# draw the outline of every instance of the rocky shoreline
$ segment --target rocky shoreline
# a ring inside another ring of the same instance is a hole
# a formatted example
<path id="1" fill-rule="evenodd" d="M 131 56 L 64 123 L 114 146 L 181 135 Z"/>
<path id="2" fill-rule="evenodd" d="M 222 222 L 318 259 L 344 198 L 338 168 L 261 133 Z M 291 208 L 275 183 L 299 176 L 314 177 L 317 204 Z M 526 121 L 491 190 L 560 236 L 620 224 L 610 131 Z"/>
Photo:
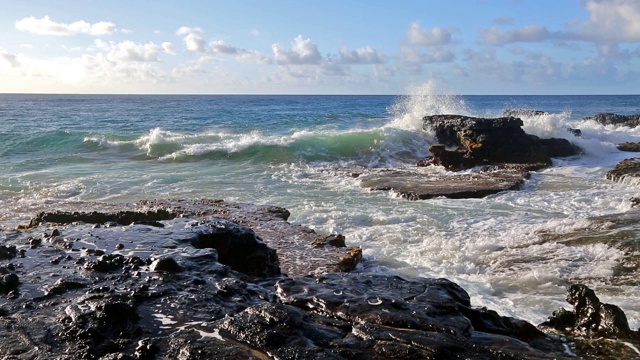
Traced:
<path id="1" fill-rule="evenodd" d="M 356 266 L 361 259 L 361 249 L 347 247 L 341 234 L 320 235 L 308 228 L 287 223 L 288 211 L 284 208 L 224 202 L 220 200 L 145 201 L 113 212 L 43 212 L 19 229 L 1 231 L 0 262 L 0 357 L 6 359 L 390 359 L 394 358 L 437 359 L 471 358 L 476 359 L 559 359 L 586 356 L 592 358 L 633 357 L 640 343 L 637 331 L 630 330 L 622 312 L 602 304 L 585 288 L 569 293 L 569 300 L 577 309 L 573 312 L 562 310 L 540 328 L 521 320 L 500 315 L 490 309 L 473 307 L 466 291 L 447 279 L 410 278 L 362 272 Z"/>

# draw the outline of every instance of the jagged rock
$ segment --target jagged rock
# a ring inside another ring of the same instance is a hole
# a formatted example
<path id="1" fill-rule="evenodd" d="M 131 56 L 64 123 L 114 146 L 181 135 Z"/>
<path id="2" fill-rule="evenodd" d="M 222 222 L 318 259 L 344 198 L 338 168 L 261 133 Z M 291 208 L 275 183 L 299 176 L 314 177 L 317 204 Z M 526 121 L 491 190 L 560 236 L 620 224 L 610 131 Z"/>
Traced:
<path id="1" fill-rule="evenodd" d="M 9 246 L 1 245 L 0 248 L 0 260 L 6 260 L 14 258 L 17 256 L 17 250 L 16 246 Z"/>
<path id="2" fill-rule="evenodd" d="M 640 142 L 626 142 L 617 145 L 617 149 L 621 151 L 630 152 L 640 152 Z"/>
<path id="3" fill-rule="evenodd" d="M 195 248 L 215 248 L 218 254 L 218 260 L 222 263 L 229 266 L 233 269 L 253 276 L 270 277 L 280 274 L 279 261 L 275 250 L 267 246 L 260 238 L 256 236 L 254 231 L 250 229 L 227 220 L 222 219 L 212 222 L 196 223 L 192 224 L 192 230 L 197 233 L 197 237 L 190 242 Z"/>
<path id="4" fill-rule="evenodd" d="M 601 113 L 593 116 L 585 118 L 585 120 L 592 120 L 600 124 L 605 125 L 623 126 L 632 127 L 637 127 L 640 123 L 640 114 L 630 115 L 622 115 L 611 113 Z"/>
<path id="5" fill-rule="evenodd" d="M 574 284 L 568 289 L 567 300 L 574 308 L 573 312 L 562 309 L 554 313 L 548 320 L 541 324 L 542 327 L 551 327 L 561 332 L 568 333 L 582 337 L 593 338 L 604 337 L 626 339 L 634 339 L 640 342 L 640 333 L 630 329 L 626 316 L 618 306 L 601 302 L 593 290 L 582 284 Z"/>
<path id="6" fill-rule="evenodd" d="M 492 119 L 453 115 L 433 115 L 423 117 L 424 127 L 433 130 L 438 141 L 445 146 L 458 148 L 452 152 L 441 147 L 432 147 L 433 157 L 422 164 L 436 164 L 441 165 L 451 170 L 459 170 L 484 165 L 511 163 L 524 164 L 540 164 L 551 165 L 551 157 L 564 157 L 579 154 L 581 150 L 565 139 L 554 138 L 548 139 L 541 139 L 536 136 L 527 134 L 521 128 L 523 124 L 521 119 L 513 117 L 505 117 Z"/>
<path id="7" fill-rule="evenodd" d="M 629 158 L 621 161 L 611 170 L 606 173 L 606 179 L 616 182 L 632 181 L 634 179 L 640 179 L 640 158 Z"/>

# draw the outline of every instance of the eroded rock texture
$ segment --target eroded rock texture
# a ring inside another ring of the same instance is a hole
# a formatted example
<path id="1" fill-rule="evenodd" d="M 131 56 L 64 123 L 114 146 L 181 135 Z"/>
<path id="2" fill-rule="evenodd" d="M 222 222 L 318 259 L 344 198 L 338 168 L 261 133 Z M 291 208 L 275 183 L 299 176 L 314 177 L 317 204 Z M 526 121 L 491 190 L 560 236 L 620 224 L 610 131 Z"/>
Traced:
<path id="1" fill-rule="evenodd" d="M 432 164 L 441 165 L 451 170 L 460 170 L 482 165 L 491 165 L 508 163 L 517 164 L 540 164 L 545 167 L 551 165 L 551 158 L 571 156 L 581 153 L 579 149 L 567 140 L 559 138 L 543 139 L 533 135 L 526 134 L 522 129 L 523 121 L 515 117 L 489 118 L 479 118 L 457 115 L 433 115 L 423 117 L 424 127 L 429 130 L 434 131 L 437 139 L 440 143 L 456 150 L 450 150 L 440 147 L 434 147 L 432 152 L 433 156 L 421 164 Z"/>

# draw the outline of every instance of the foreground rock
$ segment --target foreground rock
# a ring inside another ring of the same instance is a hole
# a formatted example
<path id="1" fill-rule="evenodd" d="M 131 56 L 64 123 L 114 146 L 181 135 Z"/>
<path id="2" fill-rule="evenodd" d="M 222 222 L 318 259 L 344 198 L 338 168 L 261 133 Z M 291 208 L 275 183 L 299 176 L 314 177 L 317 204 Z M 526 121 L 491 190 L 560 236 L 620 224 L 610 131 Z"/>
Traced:
<path id="1" fill-rule="evenodd" d="M 622 115 L 611 113 L 601 113 L 595 115 L 591 117 L 588 117 L 584 120 L 592 120 L 600 124 L 605 125 L 623 126 L 630 127 L 637 127 L 640 123 L 640 114 L 630 115 Z"/>
<path id="2" fill-rule="evenodd" d="M 437 139 L 440 143 L 456 150 L 447 150 L 441 147 L 435 147 L 432 152 L 433 157 L 423 162 L 423 165 L 434 164 L 441 165 L 450 170 L 461 170 L 483 165 L 492 165 L 509 163 L 518 164 L 541 164 L 545 166 L 551 165 L 551 158 L 576 155 L 580 153 L 580 149 L 565 139 L 556 138 L 542 139 L 536 136 L 527 134 L 522 130 L 523 123 L 521 119 L 513 117 L 505 117 L 492 119 L 453 115 L 432 115 L 423 118 L 424 128 L 434 131 Z"/>
<path id="3" fill-rule="evenodd" d="M 611 170 L 606 174 L 606 179 L 616 182 L 628 182 L 636 183 L 640 181 L 640 158 L 630 158 L 621 161 Z"/>
<path id="4" fill-rule="evenodd" d="M 258 234 L 274 235 L 282 226 L 293 234 L 292 225 L 282 225 L 289 213 L 285 209 L 204 200 L 193 201 L 146 202 L 145 211 L 126 210 L 127 217 L 137 219 L 131 223 L 113 221 L 123 213 L 42 213 L 32 220 L 28 229 L 0 232 L 2 243 L 0 265 L 0 359 L 389 359 L 393 358 L 446 359 L 570 359 L 561 340 L 546 335 L 525 321 L 501 316 L 492 310 L 471 307 L 469 295 L 457 285 L 445 279 L 406 279 L 389 275 L 338 272 L 301 271 L 315 275 L 291 277 L 282 275 L 278 262 L 287 257 L 286 250 L 275 252 Z M 344 248 L 344 237 L 337 235 L 319 237 L 311 247 L 322 252 L 325 247 Z M 310 267 L 316 254 L 302 244 Z M 108 219 L 103 223 L 85 223 L 84 219 Z M 240 222 L 257 224 L 262 230 L 249 228 Z M 174 204 L 171 208 L 152 208 L 161 204 Z M 303 227 L 298 227 L 298 232 L 311 233 Z"/>
<path id="5" fill-rule="evenodd" d="M 552 328 L 564 335 L 572 336 L 576 341 L 576 346 L 582 354 L 599 358 L 607 357 L 614 358 L 640 358 L 640 332 L 630 329 L 626 316 L 618 306 L 601 302 L 593 290 L 582 284 L 574 284 L 568 290 L 567 300 L 575 309 L 571 311 L 561 309 L 557 311 L 545 322 L 540 326 Z"/>

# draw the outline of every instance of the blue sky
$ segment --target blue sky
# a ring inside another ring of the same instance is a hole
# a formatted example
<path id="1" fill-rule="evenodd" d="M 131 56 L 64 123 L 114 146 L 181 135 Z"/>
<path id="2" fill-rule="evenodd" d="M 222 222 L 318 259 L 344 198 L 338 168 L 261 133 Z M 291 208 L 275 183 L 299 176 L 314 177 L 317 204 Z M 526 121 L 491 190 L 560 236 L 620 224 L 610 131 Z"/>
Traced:
<path id="1" fill-rule="evenodd" d="M 0 0 L 0 92 L 61 93 L 306 94 L 403 94 L 412 86 L 431 81 L 443 92 L 462 94 L 640 94 L 640 0 L 515 0 L 329 1 L 284 0 L 184 1 Z"/>

